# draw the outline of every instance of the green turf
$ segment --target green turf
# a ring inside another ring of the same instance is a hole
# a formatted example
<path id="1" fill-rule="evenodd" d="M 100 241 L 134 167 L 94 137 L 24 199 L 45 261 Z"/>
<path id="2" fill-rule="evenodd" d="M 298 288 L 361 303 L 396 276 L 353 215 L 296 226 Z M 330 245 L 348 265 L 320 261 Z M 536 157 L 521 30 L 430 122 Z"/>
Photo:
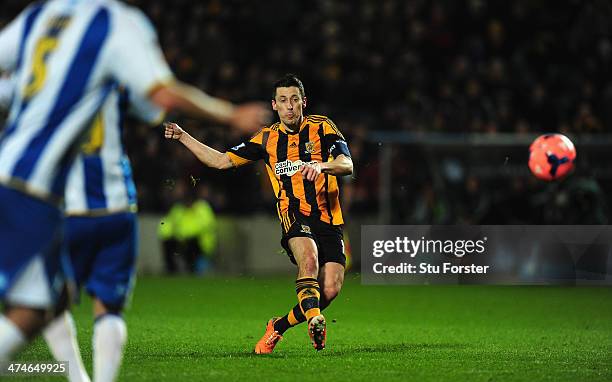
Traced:
<path id="1" fill-rule="evenodd" d="M 612 381 L 612 288 L 586 287 L 397 286 L 361 286 L 357 276 L 349 276 L 342 294 L 326 312 L 328 323 L 328 348 L 318 353 L 310 346 L 304 325 L 290 330 L 273 355 L 259 356 L 252 354 L 253 346 L 262 334 L 266 320 L 271 316 L 287 312 L 295 300 L 291 279 L 238 279 L 140 278 L 131 308 L 127 314 L 129 337 L 120 379 L 124 381 L 166 380 L 171 381 L 209 380 L 292 381 L 299 379 L 327 381 L 349 380 L 479 381 Z M 87 368 L 91 370 L 91 332 L 90 303 L 85 303 L 75 309 L 81 347 Z M 37 341 L 20 355 L 21 360 L 45 360 L 51 358 L 43 342 Z M 42 381 L 46 378 L 38 377 L 31 380 Z"/>

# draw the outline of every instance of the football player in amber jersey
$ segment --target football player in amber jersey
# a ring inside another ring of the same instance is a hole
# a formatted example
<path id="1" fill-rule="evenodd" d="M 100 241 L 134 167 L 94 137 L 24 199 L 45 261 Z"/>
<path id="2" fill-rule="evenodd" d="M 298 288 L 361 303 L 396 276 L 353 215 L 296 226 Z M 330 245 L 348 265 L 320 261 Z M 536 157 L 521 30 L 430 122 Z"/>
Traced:
<path id="1" fill-rule="evenodd" d="M 291 260 L 298 268 L 296 286 L 298 304 L 283 317 L 274 317 L 268 321 L 265 334 L 256 345 L 255 352 L 259 354 L 271 353 L 285 331 L 302 322 L 307 322 L 309 335 L 315 349 L 320 350 L 325 347 L 326 331 L 326 321 L 321 313 L 339 293 L 343 283 L 346 260 L 342 232 L 343 220 L 339 200 L 338 176 L 352 175 L 353 165 L 346 141 L 336 126 L 329 118 L 319 115 L 304 116 L 303 112 L 306 105 L 306 98 L 303 84 L 296 76 L 288 74 L 274 84 L 272 107 L 279 115 L 280 122 L 264 128 L 250 139 L 222 153 L 199 142 L 175 124 L 166 124 L 165 138 L 179 140 L 205 165 L 219 169 L 228 169 L 263 159 L 277 199 L 277 211 L 281 223 L 282 235 L 281 243 Z"/>

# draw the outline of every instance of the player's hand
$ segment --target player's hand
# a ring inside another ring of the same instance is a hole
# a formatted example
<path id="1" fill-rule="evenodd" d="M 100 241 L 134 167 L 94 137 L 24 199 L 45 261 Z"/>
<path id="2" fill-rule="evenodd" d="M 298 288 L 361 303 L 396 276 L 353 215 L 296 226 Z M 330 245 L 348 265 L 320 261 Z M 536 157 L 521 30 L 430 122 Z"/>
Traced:
<path id="1" fill-rule="evenodd" d="M 264 126 L 270 124 L 272 118 L 272 114 L 268 109 L 268 107 L 265 103 L 253 102 L 240 105 L 235 107 L 233 114 L 229 120 L 229 124 L 234 127 L 243 132 L 250 133 L 254 133 L 261 129 Z"/>
<path id="2" fill-rule="evenodd" d="M 321 164 L 316 162 L 314 163 L 303 164 L 301 171 L 303 178 L 304 178 L 310 181 L 315 181 L 317 177 L 321 174 Z"/>
<path id="3" fill-rule="evenodd" d="M 165 132 L 164 134 L 166 139 L 173 139 L 177 140 L 180 139 L 184 132 L 184 131 L 178 124 L 170 122 L 165 122 L 164 124 Z"/>

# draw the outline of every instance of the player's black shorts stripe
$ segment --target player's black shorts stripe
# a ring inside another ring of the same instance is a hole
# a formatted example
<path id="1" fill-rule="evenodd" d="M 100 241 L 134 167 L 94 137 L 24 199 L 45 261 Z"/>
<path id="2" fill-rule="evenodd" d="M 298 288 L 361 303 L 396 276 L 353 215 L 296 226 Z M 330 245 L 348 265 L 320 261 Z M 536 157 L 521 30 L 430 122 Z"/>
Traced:
<path id="1" fill-rule="evenodd" d="M 310 216 L 316 217 L 320 215 L 319 207 L 317 202 L 316 195 L 316 191 L 315 182 L 310 181 L 304 178 L 303 179 L 303 184 L 306 202 L 310 205 Z M 311 153 L 307 152 L 306 147 L 306 143 L 309 142 L 309 135 L 310 129 L 308 125 L 301 130 L 299 138 L 299 151 L 300 159 L 304 162 L 309 162 L 313 159 Z"/>
<path id="2" fill-rule="evenodd" d="M 325 144 L 325 140 L 323 139 L 324 135 L 324 127 L 323 123 L 320 123 L 318 131 L 319 139 L 321 143 L 321 148 L 322 162 L 324 163 L 328 161 L 329 155 L 329 148 Z M 330 203 L 328 190 L 329 184 L 328 178 L 330 174 L 325 174 L 325 180 L 324 189 L 326 201 L 327 206 L 326 206 L 330 219 L 330 223 L 333 222 L 333 217 L 331 209 L 331 205 Z"/>

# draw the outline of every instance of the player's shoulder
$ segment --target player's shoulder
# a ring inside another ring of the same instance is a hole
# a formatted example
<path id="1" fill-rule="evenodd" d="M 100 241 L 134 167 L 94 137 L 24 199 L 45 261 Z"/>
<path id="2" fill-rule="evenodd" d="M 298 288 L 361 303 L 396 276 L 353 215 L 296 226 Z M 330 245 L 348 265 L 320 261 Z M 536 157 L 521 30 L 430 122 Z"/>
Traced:
<path id="1" fill-rule="evenodd" d="M 312 115 L 307 115 L 305 118 L 307 122 L 316 123 L 333 123 L 330 118 L 324 115 L 320 115 L 314 114 Z"/>
<path id="2" fill-rule="evenodd" d="M 113 14 L 113 16 L 118 15 L 125 15 L 133 9 L 134 7 L 116 0 L 89 0 L 86 2 L 76 3 L 76 9 L 82 10 L 83 8 L 88 9 L 94 9 L 103 8 Z"/>
<path id="3" fill-rule="evenodd" d="M 334 122 L 328 117 L 324 115 L 306 115 L 306 121 L 314 124 L 323 125 L 324 134 L 333 134 L 337 135 L 343 139 L 344 139 L 342 134 Z"/>
<path id="4" fill-rule="evenodd" d="M 124 13 L 124 14 L 131 13 L 138 10 L 136 7 L 121 1 L 117 0 L 93 0 L 92 3 L 102 5 L 113 11 L 118 11 Z"/>
<path id="5" fill-rule="evenodd" d="M 260 131 L 262 132 L 278 132 L 280 128 L 280 122 L 277 122 L 269 126 L 265 127 Z"/>
<path id="6" fill-rule="evenodd" d="M 268 126 L 264 126 L 250 137 L 249 141 L 257 143 L 261 143 L 264 133 L 268 133 L 272 131 L 278 131 L 279 129 L 280 123 L 275 123 L 275 124 Z"/>
<path id="7" fill-rule="evenodd" d="M 155 29 L 152 23 L 143 11 L 136 7 L 116 0 L 100 0 L 108 9 L 111 13 L 115 21 L 119 24 L 123 24 L 130 28 L 138 28 L 142 32 L 148 35 L 155 35 Z"/>
<path id="8" fill-rule="evenodd" d="M 31 2 L 25 7 L 21 13 L 24 14 L 26 14 L 31 12 L 34 10 L 41 8 L 46 5 L 47 2 L 43 0 L 37 0 Z"/>
<path id="9" fill-rule="evenodd" d="M 29 4 L 19 13 L 15 19 L 15 21 L 23 22 L 27 18 L 32 16 L 35 14 L 40 13 L 40 12 L 46 4 L 43 0 L 37 0 L 39 1 L 34 1 Z M 2 30 L 1 27 L 0 30 Z"/>
<path id="10" fill-rule="evenodd" d="M 319 125 L 322 124 L 324 128 L 337 130 L 337 128 L 335 124 L 328 116 L 322 115 L 318 115 L 314 114 L 316 115 L 309 115 L 305 117 L 306 122 Z"/>

